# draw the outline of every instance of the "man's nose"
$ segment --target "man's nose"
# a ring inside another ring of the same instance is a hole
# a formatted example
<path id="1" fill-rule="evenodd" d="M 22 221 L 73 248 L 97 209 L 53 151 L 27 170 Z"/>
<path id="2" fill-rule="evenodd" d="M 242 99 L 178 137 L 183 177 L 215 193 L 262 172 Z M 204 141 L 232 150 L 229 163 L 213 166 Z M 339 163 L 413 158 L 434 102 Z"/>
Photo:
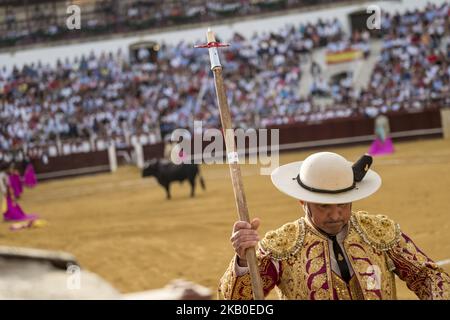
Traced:
<path id="1" fill-rule="evenodd" d="M 341 216 L 341 209 L 336 205 L 332 205 L 330 209 L 329 214 L 328 216 L 330 220 L 335 221 L 336 221 L 340 220 Z"/>

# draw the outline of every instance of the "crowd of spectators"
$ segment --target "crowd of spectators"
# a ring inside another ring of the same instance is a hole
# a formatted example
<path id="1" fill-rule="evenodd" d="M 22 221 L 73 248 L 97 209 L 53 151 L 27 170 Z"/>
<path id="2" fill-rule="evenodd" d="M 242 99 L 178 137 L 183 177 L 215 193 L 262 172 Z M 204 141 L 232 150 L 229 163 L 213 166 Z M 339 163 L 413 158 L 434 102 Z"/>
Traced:
<path id="1" fill-rule="evenodd" d="M 351 76 L 342 78 L 338 83 L 331 84 L 319 77 L 315 85 L 311 88 L 312 94 L 332 97 L 333 101 L 332 106 L 338 110 L 357 110 L 366 116 L 375 117 L 380 113 L 403 110 L 419 111 L 428 105 L 432 105 L 437 101 L 443 105 L 450 105 L 450 43 L 448 38 L 450 9 L 448 3 L 441 6 L 429 5 L 423 11 L 415 10 L 408 11 L 401 15 L 390 15 L 386 12 L 382 17 L 382 29 L 383 37 L 381 54 L 372 73 L 370 81 L 367 87 L 361 90 L 357 90 L 352 85 Z M 332 118 L 336 116 L 332 109 L 327 107 L 328 112 Z M 318 117 L 323 118 L 324 114 Z"/>
<path id="2" fill-rule="evenodd" d="M 67 4 L 58 0 L 39 2 L 20 0 L 13 6 L 0 4 L 0 47 L 9 47 L 62 40 L 85 38 L 95 36 L 110 35 L 114 33 L 129 33 L 146 30 L 176 26 L 187 24 L 213 21 L 215 22 L 229 18 L 241 18 L 245 16 L 276 12 L 280 10 L 284 10 L 309 6 L 334 3 L 345 0 L 230 0 L 213 2 L 205 0 L 145 0 L 85 0 L 79 4 L 82 14 L 81 29 L 74 31 L 66 28 L 66 21 L 69 16 L 67 12 Z"/>
<path id="3" fill-rule="evenodd" d="M 214 86 L 209 69 L 209 56 L 194 49 L 192 43 L 180 42 L 177 46 L 161 45 L 156 63 L 148 62 L 132 63 L 126 53 L 120 51 L 96 56 L 92 54 L 72 60 L 58 61 L 55 67 L 38 63 L 32 63 L 20 69 L 15 68 L 10 72 L 5 68 L 0 71 L 0 150 L 7 150 L 19 146 L 31 147 L 59 139 L 90 139 L 100 137 L 106 139 L 159 131 L 163 136 L 176 128 L 192 128 L 193 120 L 201 120 L 204 128 L 220 126 Z M 300 97 L 299 84 L 302 73 L 310 71 L 302 69 L 302 61 L 316 47 L 343 40 L 344 34 L 338 20 L 320 21 L 314 25 L 289 25 L 277 32 L 254 34 L 249 40 L 236 33 L 231 41 L 233 46 L 223 52 L 224 78 L 233 120 L 236 127 L 263 127 L 298 122 L 312 122 L 335 118 L 360 116 L 373 117 L 380 113 L 403 110 L 419 110 L 430 105 L 430 101 L 448 99 L 450 87 L 450 46 L 443 47 L 449 28 L 449 4 L 441 6 L 430 5 L 424 10 L 383 17 L 383 49 L 367 88 L 359 91 L 354 89 L 347 77 L 329 87 L 334 102 L 328 106 L 315 104 L 312 96 Z"/>

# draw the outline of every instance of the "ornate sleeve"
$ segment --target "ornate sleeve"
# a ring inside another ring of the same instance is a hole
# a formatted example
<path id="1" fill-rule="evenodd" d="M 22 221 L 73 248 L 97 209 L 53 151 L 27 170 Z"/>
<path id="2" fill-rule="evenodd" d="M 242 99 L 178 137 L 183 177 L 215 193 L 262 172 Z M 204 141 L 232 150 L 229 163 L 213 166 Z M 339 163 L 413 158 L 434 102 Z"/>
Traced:
<path id="1" fill-rule="evenodd" d="M 257 259 L 265 296 L 279 283 L 282 276 L 282 265 L 280 261 L 287 258 L 299 250 L 303 243 L 305 232 L 305 223 L 302 218 L 286 224 L 274 231 L 269 231 L 259 243 L 259 250 L 257 250 Z M 225 273 L 221 279 L 218 292 L 219 299 L 252 299 L 252 294 L 250 274 L 248 273 L 238 276 L 235 269 L 236 261 L 234 257 Z"/>
<path id="2" fill-rule="evenodd" d="M 221 278 L 218 290 L 218 299 L 237 300 L 253 300 L 251 284 L 251 280 L 249 272 L 239 276 L 236 273 L 236 255 L 232 260 L 222 278 Z M 269 255 L 264 255 L 259 251 L 257 251 L 257 260 L 263 286 L 264 295 L 267 296 L 269 292 L 273 289 L 278 282 L 279 278 L 279 273 L 272 260 Z"/>
<path id="3" fill-rule="evenodd" d="M 438 265 L 424 254 L 407 235 L 402 232 L 398 243 L 391 249 L 387 253 L 392 260 L 395 266 L 395 272 L 401 280 L 405 281 L 408 288 L 414 292 L 422 300 L 446 300 L 450 299 L 450 276 L 441 269 Z"/>

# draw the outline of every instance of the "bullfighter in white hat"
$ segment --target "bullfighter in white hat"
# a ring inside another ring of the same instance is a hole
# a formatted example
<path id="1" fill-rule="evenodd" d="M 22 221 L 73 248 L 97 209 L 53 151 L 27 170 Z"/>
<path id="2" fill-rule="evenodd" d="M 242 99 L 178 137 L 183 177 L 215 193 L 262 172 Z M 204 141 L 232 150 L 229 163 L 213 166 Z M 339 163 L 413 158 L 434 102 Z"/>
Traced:
<path id="1" fill-rule="evenodd" d="M 384 215 L 373 215 L 361 211 L 352 213 L 352 202 L 365 198 L 377 191 L 381 184 L 381 177 L 370 168 L 373 159 L 367 154 L 353 164 L 338 154 L 327 152 L 320 152 L 311 155 L 303 161 L 286 164 L 276 169 L 271 176 L 273 184 L 281 191 L 301 201 L 305 216 L 296 221 L 288 223 L 276 230 L 268 232 L 260 242 L 257 231 L 260 222 L 256 218 L 250 223 L 239 221 L 234 224 L 231 241 L 236 254 L 222 278 L 219 287 L 219 297 L 227 299 L 253 299 L 250 277 L 245 259 L 245 250 L 250 247 L 257 246 L 257 258 L 265 296 L 275 287 L 281 299 L 331 299 L 335 300 L 378 299 L 396 299 L 395 274 L 421 299 L 450 299 L 450 277 L 418 248 L 410 238 L 401 231 L 399 225 Z"/>

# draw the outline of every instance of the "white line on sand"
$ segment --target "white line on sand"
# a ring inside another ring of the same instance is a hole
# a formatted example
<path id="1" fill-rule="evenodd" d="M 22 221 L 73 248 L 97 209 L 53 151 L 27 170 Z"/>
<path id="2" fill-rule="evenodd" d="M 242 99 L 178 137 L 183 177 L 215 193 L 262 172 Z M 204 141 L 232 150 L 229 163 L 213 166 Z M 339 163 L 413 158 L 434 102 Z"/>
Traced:
<path id="1" fill-rule="evenodd" d="M 437 261 L 436 264 L 440 266 L 441 266 L 445 265 L 450 264 L 450 259 L 444 259 L 446 260 Z"/>

